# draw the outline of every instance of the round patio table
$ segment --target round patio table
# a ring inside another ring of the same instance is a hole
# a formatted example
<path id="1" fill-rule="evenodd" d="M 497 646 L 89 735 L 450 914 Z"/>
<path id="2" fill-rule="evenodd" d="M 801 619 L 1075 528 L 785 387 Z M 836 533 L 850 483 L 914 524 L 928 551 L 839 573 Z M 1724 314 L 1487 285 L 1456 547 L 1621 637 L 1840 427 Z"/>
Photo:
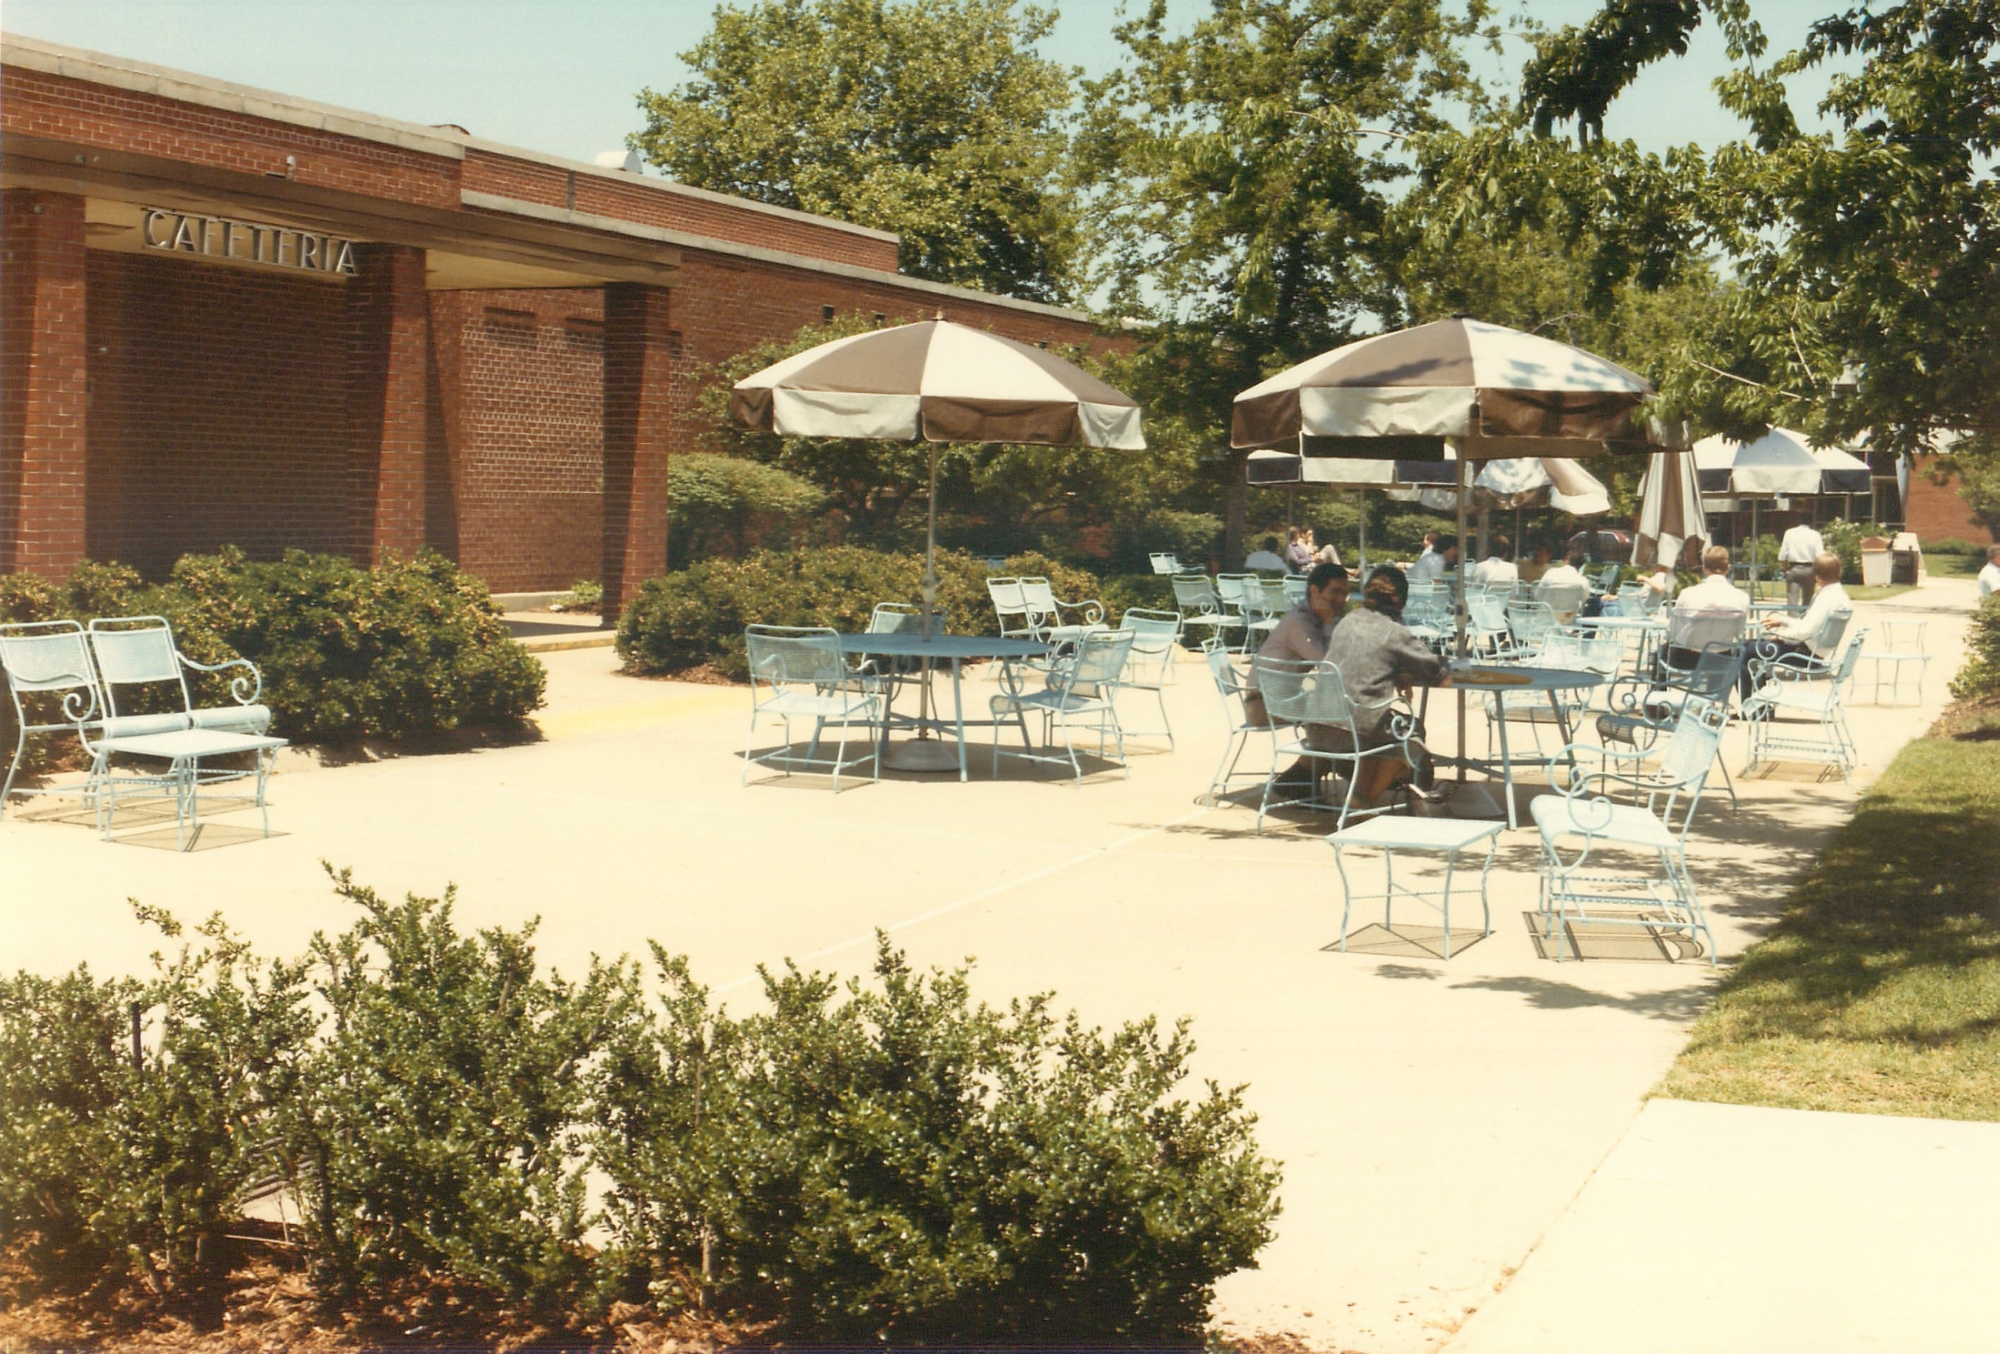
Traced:
<path id="1" fill-rule="evenodd" d="M 1574 740 L 1568 716 L 1558 697 L 1561 692 L 1597 687 L 1605 682 L 1603 675 L 1592 671 L 1509 665 L 1453 664 L 1446 669 L 1459 699 L 1461 716 L 1466 695 L 1471 692 L 1529 692 L 1546 694 L 1564 749 Z M 1495 724 L 1499 734 L 1498 772 L 1502 782 L 1508 828 L 1518 827 L 1513 791 L 1513 773 L 1516 765 L 1548 766 L 1573 764 L 1573 758 L 1556 756 L 1537 757 L 1514 757 L 1508 745 L 1504 698 Z M 1471 758 L 1463 743 L 1464 720 L 1460 717 L 1461 743 L 1458 757 L 1448 760 L 1460 770 L 1478 769 L 1491 779 L 1495 771 L 1496 758 Z M 1427 712 L 1429 689 L 1425 693 L 1424 704 Z"/>
<path id="2" fill-rule="evenodd" d="M 843 653 L 852 656 L 919 659 L 929 668 L 941 662 L 950 662 L 955 714 L 953 725 L 961 782 L 969 780 L 962 696 L 962 663 L 969 661 L 998 660 L 1009 664 L 1022 659 L 1047 656 L 1052 647 L 1043 642 L 1013 638 L 959 635 L 932 635 L 927 638 L 918 632 L 898 631 L 883 633 L 844 633 L 837 636 Z M 916 717 L 905 721 L 907 727 L 936 730 L 941 741 L 944 737 L 944 722 L 920 709 Z M 890 720 L 885 718 L 883 740 L 886 745 Z M 992 725 L 997 721 L 987 720 L 974 723 Z"/>
<path id="3" fill-rule="evenodd" d="M 1611 616 L 1579 617 L 1575 623 L 1579 629 L 1589 628 L 1593 633 L 1615 635 L 1631 643 L 1625 655 L 1632 661 L 1634 672 L 1643 672 L 1657 647 L 1667 634 L 1668 626 L 1665 616 Z"/>

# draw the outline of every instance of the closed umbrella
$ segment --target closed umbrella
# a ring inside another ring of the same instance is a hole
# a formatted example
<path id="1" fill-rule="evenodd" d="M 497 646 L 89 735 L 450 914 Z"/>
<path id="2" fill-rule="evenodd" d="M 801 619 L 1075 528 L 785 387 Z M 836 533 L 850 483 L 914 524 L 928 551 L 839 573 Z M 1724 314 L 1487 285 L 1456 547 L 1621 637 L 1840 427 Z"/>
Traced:
<path id="1" fill-rule="evenodd" d="M 1020 443 L 1144 450 L 1139 407 L 1129 396 L 1043 349 L 938 318 L 834 340 L 795 355 L 739 381 L 731 391 L 730 412 L 737 425 L 796 437 L 927 441 L 930 445 L 922 629 L 929 639 L 939 581 L 935 572 L 937 444 L 951 442 Z"/>
<path id="2" fill-rule="evenodd" d="M 1639 525 L 1633 553 L 1634 563 L 1643 566 L 1657 563 L 1672 568 L 1693 568 L 1709 539 L 1697 476 L 1687 456 L 1662 452 L 1652 456 L 1642 489 Z"/>

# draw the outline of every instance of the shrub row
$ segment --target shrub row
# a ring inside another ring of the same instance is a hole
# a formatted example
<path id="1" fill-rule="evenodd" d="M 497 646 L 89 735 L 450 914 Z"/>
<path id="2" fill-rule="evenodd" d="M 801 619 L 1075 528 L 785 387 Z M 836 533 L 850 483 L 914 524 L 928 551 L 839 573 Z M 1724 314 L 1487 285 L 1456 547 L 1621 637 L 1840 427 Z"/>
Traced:
<path id="1" fill-rule="evenodd" d="M 2000 699 L 2000 593 L 1984 599 L 1974 613 L 1965 638 L 1966 657 L 1950 686 L 1952 697 L 1962 700 L 1983 700 Z"/>
<path id="2" fill-rule="evenodd" d="M 694 1313 L 811 1341 L 1197 1343 L 1217 1278 L 1253 1262 L 1276 1214 L 1277 1167 L 1258 1154 L 1238 1090 L 1180 1095 L 1192 1047 L 1184 1024 L 1165 1033 L 1150 1019 L 1107 1034 L 1058 1015 L 1045 995 L 994 1008 L 971 1000 L 965 971 L 916 973 L 883 941 L 870 985 L 797 970 L 763 971 L 765 1010 L 741 1019 L 712 1004 L 683 961 L 656 947 L 654 983 L 632 961 L 597 962 L 575 982 L 539 969 L 529 928 L 460 933 L 450 897 L 389 903 L 340 872 L 335 889 L 362 913 L 343 935 L 317 935 L 299 959 L 262 962 L 216 918 L 187 935 L 169 915 L 139 909 L 180 946 L 149 981 L 16 975 L 0 993 L 0 1233 L 39 1283 L 218 1322 L 244 1246 L 240 1199 L 273 1176 L 298 1204 L 291 1249 L 326 1314 L 362 1323 L 423 1321 L 441 1334 L 602 1332 L 605 1320 Z M 135 1059 L 129 1026 L 143 1010 L 147 1039 Z"/>
<path id="3" fill-rule="evenodd" d="M 619 618 L 617 651 L 630 669 L 643 674 L 675 673 L 706 664 L 734 680 L 747 677 L 742 635 L 748 623 L 830 627 L 847 632 L 864 629 L 877 602 L 919 602 L 923 568 L 922 555 L 880 552 L 858 547 L 834 547 L 790 552 L 761 551 L 740 559 L 715 559 L 645 582 Z M 939 551 L 940 604 L 954 633 L 996 635 L 997 623 L 986 586 L 987 569 L 968 554 Z M 1100 597 L 1097 577 L 1032 553 L 1007 559 L 1002 574 L 1048 576 L 1058 597 L 1066 601 Z"/>
<path id="4" fill-rule="evenodd" d="M 260 665 L 275 732 L 294 740 L 325 741 L 368 736 L 393 737 L 519 722 L 542 703 L 545 674 L 539 663 L 510 637 L 483 583 L 432 551 L 365 569 L 339 557 L 292 551 L 276 562 L 254 562 L 232 547 L 214 556 L 184 556 L 161 585 L 146 586 L 134 570 L 113 564 L 80 563 L 61 584 L 19 573 L 0 577 L 0 622 L 154 614 L 166 616 L 187 656 L 209 664 L 240 655 Z M 205 678 L 199 697 L 211 703 L 228 699 L 225 683 Z"/>

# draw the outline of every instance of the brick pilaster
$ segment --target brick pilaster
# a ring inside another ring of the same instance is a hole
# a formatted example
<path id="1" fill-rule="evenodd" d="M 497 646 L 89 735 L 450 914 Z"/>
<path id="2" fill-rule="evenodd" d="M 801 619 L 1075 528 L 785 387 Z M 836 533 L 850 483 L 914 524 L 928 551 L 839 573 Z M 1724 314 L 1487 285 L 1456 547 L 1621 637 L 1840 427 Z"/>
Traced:
<path id="1" fill-rule="evenodd" d="M 428 314 L 424 250 L 409 247 L 371 244 L 355 246 L 357 274 L 349 283 L 349 407 L 354 462 L 355 558 L 373 565 L 390 549 L 408 557 L 425 543 L 426 497 Z"/>
<path id="2" fill-rule="evenodd" d="M 667 547 L 668 446 L 672 427 L 669 292 L 642 284 L 614 283 L 605 285 L 603 436 L 604 616 L 614 618 L 642 580 L 665 572 Z"/>
<path id="3" fill-rule="evenodd" d="M 0 207 L 0 570 L 25 570 L 58 577 L 85 555 L 85 514 L 87 371 L 84 199 L 71 195 L 10 189 Z"/>

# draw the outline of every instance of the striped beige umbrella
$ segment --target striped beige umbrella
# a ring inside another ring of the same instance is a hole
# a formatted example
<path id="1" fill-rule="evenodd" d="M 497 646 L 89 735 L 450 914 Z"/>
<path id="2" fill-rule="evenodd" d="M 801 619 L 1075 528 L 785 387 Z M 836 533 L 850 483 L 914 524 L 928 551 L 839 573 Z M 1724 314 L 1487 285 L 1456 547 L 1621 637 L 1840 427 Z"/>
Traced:
<path id="1" fill-rule="evenodd" d="M 1454 438 L 1466 459 L 1596 455 L 1609 451 L 1645 451 L 1656 445 L 1641 410 L 1653 387 L 1639 374 L 1567 344 L 1472 319 L 1450 319 L 1364 339 L 1309 359 L 1237 395 L 1234 405 L 1231 446 L 1293 448 L 1301 436 L 1334 440 L 1326 449 L 1357 456 L 1381 457 L 1384 437 L 1420 442 Z"/>
<path id="2" fill-rule="evenodd" d="M 1660 563 L 1672 568 L 1695 568 L 1709 539 L 1695 464 L 1688 455 L 1662 452 L 1652 456 L 1642 489 L 1642 498 L 1633 556 L 1634 563 L 1642 566 Z"/>

